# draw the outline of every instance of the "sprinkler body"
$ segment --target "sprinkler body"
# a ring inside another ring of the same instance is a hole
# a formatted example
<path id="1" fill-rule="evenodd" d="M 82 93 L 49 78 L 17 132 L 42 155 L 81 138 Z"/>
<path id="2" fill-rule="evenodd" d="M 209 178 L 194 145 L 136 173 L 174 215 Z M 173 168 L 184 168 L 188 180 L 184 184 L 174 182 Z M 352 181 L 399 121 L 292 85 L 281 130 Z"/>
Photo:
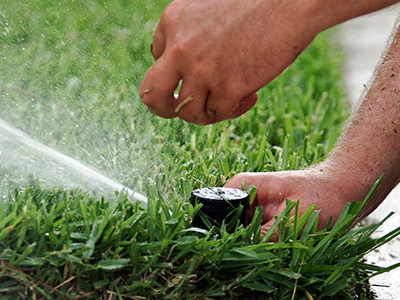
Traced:
<path id="1" fill-rule="evenodd" d="M 235 215 L 235 212 L 231 213 L 241 205 L 244 207 L 239 217 L 241 223 L 246 226 L 248 222 L 248 211 L 250 207 L 249 202 L 249 194 L 246 192 L 238 189 L 219 187 L 207 187 L 194 190 L 191 195 L 190 201 L 192 205 L 199 203 L 203 204 L 201 210 L 194 217 L 193 222 L 193 226 L 208 230 L 208 226 L 204 222 L 204 217 L 208 218 L 212 225 L 220 226 L 224 220 L 227 225 Z"/>

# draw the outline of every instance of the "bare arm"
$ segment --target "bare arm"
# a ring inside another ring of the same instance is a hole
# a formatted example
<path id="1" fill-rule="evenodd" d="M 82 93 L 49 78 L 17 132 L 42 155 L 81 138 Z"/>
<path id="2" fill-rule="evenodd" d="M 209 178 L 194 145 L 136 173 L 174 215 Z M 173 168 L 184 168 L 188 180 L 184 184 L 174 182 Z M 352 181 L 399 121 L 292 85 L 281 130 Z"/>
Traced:
<path id="1" fill-rule="evenodd" d="M 351 173 L 354 181 L 350 184 L 361 186 L 360 195 L 355 195 L 356 199 L 364 196 L 381 174 L 386 174 L 382 184 L 375 195 L 366 213 L 371 213 L 400 181 L 400 41 L 399 18 L 396 23 L 386 52 L 382 60 L 378 65 L 370 82 L 367 86 L 361 102 L 348 122 L 347 129 L 328 158 L 326 164 L 338 169 L 345 167 Z"/>
<path id="2" fill-rule="evenodd" d="M 400 37 L 399 24 L 397 23 L 384 58 L 378 66 L 361 103 L 349 120 L 347 126 L 338 143 L 324 162 L 310 169 L 298 171 L 267 173 L 248 173 L 238 174 L 229 181 L 226 186 L 238 188 L 243 181 L 255 184 L 258 190 L 254 206 L 263 206 L 263 218 L 266 223 L 263 227 L 264 233 L 274 222 L 273 216 L 278 215 L 285 208 L 285 198 L 293 200 L 300 199 L 300 210 L 304 211 L 312 204 L 317 204 L 317 209 L 320 209 L 320 227 L 324 227 L 331 214 L 334 221 L 338 218 L 345 204 L 350 201 L 362 201 L 378 178 L 384 173 L 384 179 L 366 208 L 362 217 L 366 216 L 374 210 L 400 181 Z"/>
<path id="3" fill-rule="evenodd" d="M 165 10 L 154 35 L 153 52 L 156 62 L 149 70 L 140 87 L 140 93 L 144 102 L 152 112 L 165 118 L 179 117 L 188 121 L 203 125 L 237 117 L 251 108 L 257 101 L 256 91 L 270 82 L 289 66 L 308 45 L 318 33 L 350 18 L 374 11 L 397 2 L 393 0 L 330 0 L 250 0 L 246 1 L 236 0 L 175 0 Z M 177 98 L 173 94 L 182 79 L 182 87 Z"/>

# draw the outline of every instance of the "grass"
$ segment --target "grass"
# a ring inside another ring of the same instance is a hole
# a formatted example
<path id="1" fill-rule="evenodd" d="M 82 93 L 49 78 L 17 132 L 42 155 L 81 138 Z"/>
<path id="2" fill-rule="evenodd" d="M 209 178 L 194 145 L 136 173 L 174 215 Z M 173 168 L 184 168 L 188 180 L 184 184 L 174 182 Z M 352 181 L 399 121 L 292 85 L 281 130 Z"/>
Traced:
<path id="1" fill-rule="evenodd" d="M 363 203 L 348 204 L 340 221 L 320 232 L 315 231 L 319 216 L 312 206 L 304 217 L 290 219 L 290 213 L 297 210 L 297 203 L 288 203 L 288 209 L 279 217 L 280 241 L 272 245 L 258 238 L 261 221 L 260 210 L 248 228 L 240 227 L 230 235 L 224 226 L 204 232 L 191 227 L 191 220 L 198 208 L 187 204 L 191 191 L 197 187 L 221 185 L 234 174 L 245 171 L 276 171 L 303 168 L 322 160 L 335 144 L 347 114 L 341 83 L 341 56 L 331 42 L 331 31 L 320 35 L 290 69 L 260 92 L 260 99 L 256 107 L 238 119 L 211 126 L 201 127 L 177 119 L 163 120 L 148 112 L 138 96 L 139 83 L 152 62 L 150 47 L 152 33 L 162 11 L 169 1 L 67 1 L 33 0 L 28 2 L 6 1 L 0 4 L 1 118 L 22 129 L 43 143 L 93 166 L 129 187 L 149 196 L 149 208 L 143 209 L 120 193 L 111 199 L 94 198 L 86 191 L 72 188 L 68 190 L 37 186 L 35 179 L 20 182 L 20 174 L 0 160 L 2 182 L 7 180 L 7 190 L 3 190 L 0 202 L 0 292 L 3 299 L 88 299 L 152 299 L 239 298 L 243 296 L 268 299 L 360 299 L 368 297 L 367 279 L 371 275 L 388 270 L 362 263 L 363 255 L 398 235 L 398 229 L 378 240 L 371 240 L 370 235 L 380 224 L 347 231 Z"/>
<path id="2" fill-rule="evenodd" d="M 367 281 L 371 276 L 391 270 L 367 264 L 361 261 L 365 254 L 372 251 L 400 234 L 400 227 L 377 240 L 369 238 L 385 220 L 375 225 L 347 231 L 367 201 L 348 203 L 336 225 L 317 232 L 318 213 L 313 206 L 308 209 L 302 217 L 298 218 L 298 203 L 288 201 L 287 207 L 274 225 L 279 228 L 280 236 L 278 243 L 266 243 L 270 235 L 260 238 L 261 218 L 261 209 L 258 209 L 250 225 L 246 228 L 233 221 L 218 228 L 214 227 L 209 231 L 191 227 L 191 218 L 200 209 L 180 200 L 173 200 L 166 204 L 163 199 L 150 199 L 147 210 L 122 195 L 117 195 L 112 204 L 88 196 L 81 192 L 60 190 L 43 190 L 36 187 L 30 187 L 23 191 L 16 190 L 1 204 L 0 257 L 0 294 L 3 299 L 224 299 L 237 299 L 245 296 L 249 299 L 369 299 L 369 289 Z M 229 234 L 226 229 L 231 225 L 236 226 L 236 230 Z M 296 218 L 290 217 L 293 209 Z"/>

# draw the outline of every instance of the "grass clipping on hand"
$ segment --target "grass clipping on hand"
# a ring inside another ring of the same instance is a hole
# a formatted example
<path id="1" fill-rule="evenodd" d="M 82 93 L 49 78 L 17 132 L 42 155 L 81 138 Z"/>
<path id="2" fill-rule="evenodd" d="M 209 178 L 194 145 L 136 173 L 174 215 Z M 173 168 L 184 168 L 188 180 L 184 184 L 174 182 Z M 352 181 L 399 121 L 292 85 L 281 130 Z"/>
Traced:
<path id="1" fill-rule="evenodd" d="M 246 229 L 234 218 L 230 223 L 205 230 L 191 227 L 191 220 L 200 208 L 183 201 L 173 200 L 167 204 L 161 199 L 150 199 L 146 210 L 137 203 L 133 203 L 123 194 L 117 194 L 112 203 L 96 199 L 78 191 L 48 190 L 32 187 L 23 191 L 17 190 L 0 204 L 0 294 L 2 299 L 212 299 L 237 299 L 245 297 L 249 299 L 357 299 L 370 297 L 368 278 L 390 270 L 398 265 L 385 268 L 371 265 L 362 261 L 363 256 L 386 243 L 400 234 L 400 227 L 376 240 L 370 237 L 387 218 L 377 224 L 362 228 L 349 230 L 375 189 L 376 185 L 364 202 L 348 203 L 338 221 L 332 226 L 328 225 L 324 230 L 317 231 L 319 213 L 312 205 L 303 215 L 299 217 L 299 202 L 287 201 L 287 206 L 266 236 L 260 238 L 262 208 L 257 208 L 251 223 Z M 277 228 L 279 232 L 279 241 L 275 243 L 267 242 Z M 226 232 L 229 226 L 237 227 L 233 233 Z"/>
<path id="2" fill-rule="evenodd" d="M 193 100 L 193 96 L 187 96 L 189 97 L 185 98 L 182 102 L 177 105 L 174 111 L 176 112 L 174 113 L 179 113 L 180 109 L 185 105 L 191 101 Z"/>

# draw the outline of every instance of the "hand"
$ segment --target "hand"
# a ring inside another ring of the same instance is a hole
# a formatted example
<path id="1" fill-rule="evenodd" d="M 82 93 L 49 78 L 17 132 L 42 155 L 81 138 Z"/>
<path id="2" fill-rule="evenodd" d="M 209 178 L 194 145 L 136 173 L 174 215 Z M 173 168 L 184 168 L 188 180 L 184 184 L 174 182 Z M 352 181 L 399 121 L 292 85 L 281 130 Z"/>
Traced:
<path id="1" fill-rule="evenodd" d="M 359 216 L 358 221 L 364 218 L 374 210 L 400 182 L 400 106 L 398 94 L 400 87 L 400 24 L 398 19 L 396 23 L 382 62 L 378 64 L 374 74 L 374 79 L 367 88 L 367 93 L 347 123 L 347 127 L 326 159 L 311 169 L 304 170 L 267 173 L 246 173 L 238 174 L 228 181 L 225 187 L 241 188 L 242 183 L 254 184 L 258 190 L 250 212 L 250 217 L 254 216 L 254 207 L 259 206 L 263 207 L 263 219 L 262 234 L 264 235 L 275 221 L 274 216 L 280 215 L 286 205 L 286 198 L 294 201 L 299 200 L 300 215 L 311 205 L 316 204 L 319 211 L 319 229 L 325 227 L 330 217 L 334 217 L 331 221 L 336 222 L 347 202 L 352 201 L 362 201 L 379 178 L 384 174 L 384 177 Z"/>
<path id="2" fill-rule="evenodd" d="M 323 229 L 326 225 L 331 215 L 333 216 L 333 224 L 340 215 L 347 201 L 354 200 L 362 200 L 364 199 L 347 193 L 355 189 L 348 189 L 344 183 L 345 179 L 335 176 L 328 170 L 318 168 L 306 170 L 263 173 L 244 173 L 238 174 L 228 181 L 225 187 L 237 188 L 241 188 L 243 182 L 256 185 L 257 193 L 249 214 L 250 219 L 254 216 L 255 207 L 259 206 L 263 207 L 263 224 L 261 230 L 261 234 L 263 237 L 275 221 L 274 216 L 279 216 L 286 206 L 286 198 L 295 201 L 300 200 L 299 211 L 300 215 L 312 205 L 317 204 L 317 210 L 320 210 L 319 219 L 319 229 Z"/>
<path id="3" fill-rule="evenodd" d="M 255 92 L 271 81 L 290 65 L 322 29 L 312 25 L 312 17 L 303 1 L 283 0 L 260 1 L 256 0 L 243 1 L 237 0 L 176 0 L 169 5 L 164 12 L 154 34 L 152 52 L 156 62 L 149 70 L 140 87 L 140 94 L 144 102 L 154 114 L 167 118 L 179 117 L 187 121 L 204 125 L 238 117 L 255 105 L 257 98 Z M 173 95 L 182 79 L 182 85 L 178 96 Z"/>

